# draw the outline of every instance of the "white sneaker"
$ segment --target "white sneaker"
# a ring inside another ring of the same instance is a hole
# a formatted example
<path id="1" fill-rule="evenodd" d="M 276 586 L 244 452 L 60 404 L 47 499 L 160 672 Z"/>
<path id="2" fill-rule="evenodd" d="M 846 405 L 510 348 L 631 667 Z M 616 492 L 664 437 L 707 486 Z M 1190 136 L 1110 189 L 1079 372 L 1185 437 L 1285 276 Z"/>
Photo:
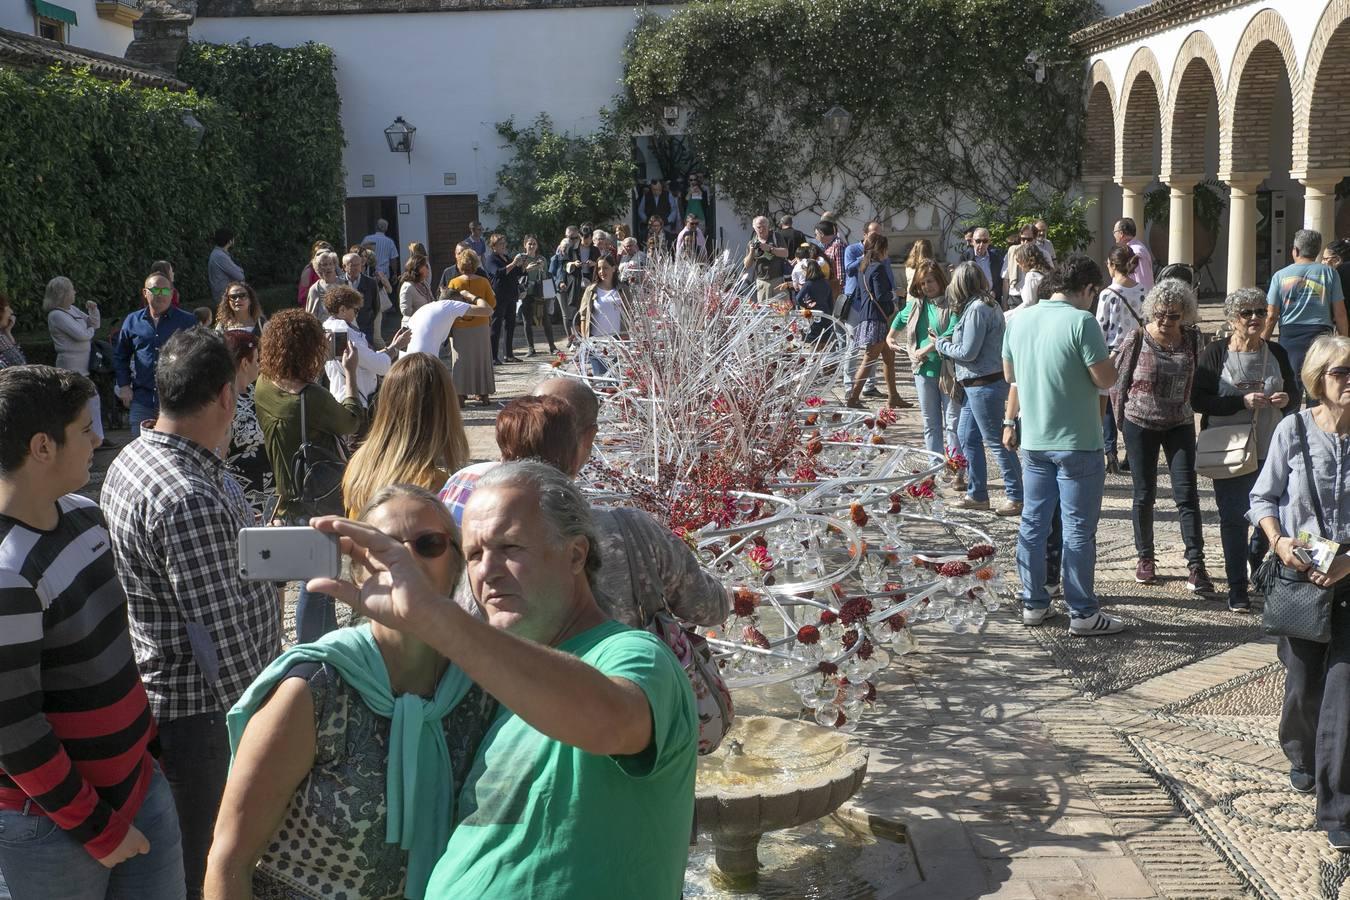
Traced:
<path id="1" fill-rule="evenodd" d="M 1050 584 L 1045 585 L 1048 594 L 1052 599 L 1062 597 L 1064 593 L 1062 582 L 1057 582 L 1052 585 Z"/>
<path id="2" fill-rule="evenodd" d="M 1075 636 L 1104 636 L 1118 633 L 1124 630 L 1124 624 L 1122 620 L 1099 611 L 1094 616 L 1086 618 L 1073 618 L 1070 627 L 1071 634 Z"/>
<path id="3" fill-rule="evenodd" d="M 1043 624 L 1045 620 L 1052 617 L 1056 614 L 1052 605 L 1047 607 L 1035 609 L 1023 607 L 1022 612 L 1022 617 L 1024 626 L 1033 627 Z"/>

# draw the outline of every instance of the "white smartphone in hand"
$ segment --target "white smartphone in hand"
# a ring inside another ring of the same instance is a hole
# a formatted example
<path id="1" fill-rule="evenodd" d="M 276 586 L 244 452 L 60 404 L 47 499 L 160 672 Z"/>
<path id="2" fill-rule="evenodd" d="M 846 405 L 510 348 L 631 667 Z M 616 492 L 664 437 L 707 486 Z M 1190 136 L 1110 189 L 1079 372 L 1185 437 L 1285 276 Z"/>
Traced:
<path id="1" fill-rule="evenodd" d="M 304 581 L 318 577 L 339 578 L 341 571 L 338 535 L 321 532 L 309 526 L 291 527 L 245 528 L 239 531 L 237 545 L 241 578 L 247 581 Z"/>

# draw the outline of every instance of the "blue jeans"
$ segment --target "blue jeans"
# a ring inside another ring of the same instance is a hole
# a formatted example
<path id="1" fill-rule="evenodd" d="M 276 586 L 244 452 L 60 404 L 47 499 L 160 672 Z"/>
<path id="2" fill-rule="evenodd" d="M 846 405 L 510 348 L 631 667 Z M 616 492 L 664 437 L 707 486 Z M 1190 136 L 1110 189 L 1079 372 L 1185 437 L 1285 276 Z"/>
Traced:
<path id="1" fill-rule="evenodd" d="M 1023 449 L 1021 458 L 1025 494 L 1016 555 L 1018 571 L 1022 584 L 1021 599 L 1026 608 L 1037 609 L 1049 606 L 1049 595 L 1045 588 L 1047 572 L 1047 540 L 1056 506 L 1060 509 L 1063 525 L 1062 578 L 1066 600 L 1075 618 L 1089 618 L 1098 611 L 1099 604 L 1094 591 L 1096 536 L 1104 492 L 1105 460 L 1101 451 L 1064 451 Z"/>
<path id="2" fill-rule="evenodd" d="M 923 423 L 925 449 L 940 456 L 944 454 L 944 419 L 948 404 L 948 398 L 939 390 L 939 378 L 915 374 L 914 382 Z"/>
<path id="3" fill-rule="evenodd" d="M 0 868 L 14 900 L 96 900 L 130 898 L 137 900 L 182 900 L 186 895 L 179 825 L 172 794 L 165 776 L 156 766 L 143 802 L 133 821 L 151 845 L 149 853 L 132 857 L 110 870 L 89 855 L 84 846 L 44 815 L 13 810 L 0 811 Z"/>
<path id="4" fill-rule="evenodd" d="M 315 641 L 326 634 L 337 629 L 337 624 L 334 599 L 330 596 L 312 592 L 302 583 L 298 597 L 296 615 L 297 643 L 307 643 Z"/>
<path id="5" fill-rule="evenodd" d="M 1250 507 L 1250 494 L 1259 474 L 1259 470 L 1239 477 L 1214 480 L 1213 484 L 1219 519 L 1226 578 L 1230 595 L 1245 597 L 1249 590 L 1249 561 L 1263 559 L 1270 546 L 1263 530 L 1250 524 L 1247 517 Z"/>
<path id="6" fill-rule="evenodd" d="M 1113 410 L 1109 404 L 1103 418 L 1104 455 L 1109 456 L 1115 456 L 1117 449 L 1117 439 L 1118 433 Z"/>
<path id="7" fill-rule="evenodd" d="M 963 454 L 964 452 L 959 436 L 959 420 L 961 412 L 964 407 L 964 401 L 954 400 L 950 397 L 943 397 L 946 401 L 943 413 L 944 439 L 947 449 L 954 454 Z"/>
<path id="8" fill-rule="evenodd" d="M 129 411 L 131 434 L 133 439 L 139 436 L 141 423 L 146 420 L 155 420 L 158 415 L 158 404 L 134 396 Z"/>
<path id="9" fill-rule="evenodd" d="M 1304 359 L 1312 343 L 1319 337 L 1325 334 L 1335 333 L 1329 325 L 1288 325 L 1280 324 L 1278 342 L 1287 353 L 1292 370 L 1296 377 L 1300 377 Z M 1317 401 L 1305 395 L 1306 406 L 1317 406 Z"/>
<path id="10" fill-rule="evenodd" d="M 1004 482 L 1005 494 L 1011 502 L 1021 502 L 1023 498 L 1022 473 L 1016 454 L 1002 446 L 1002 425 L 1009 388 L 1008 382 L 1001 380 L 991 384 L 966 388 L 966 402 L 960 414 L 958 430 L 961 445 L 969 465 L 968 475 L 969 479 L 968 496 L 977 501 L 988 501 L 986 445 L 992 450 L 999 465 Z"/>

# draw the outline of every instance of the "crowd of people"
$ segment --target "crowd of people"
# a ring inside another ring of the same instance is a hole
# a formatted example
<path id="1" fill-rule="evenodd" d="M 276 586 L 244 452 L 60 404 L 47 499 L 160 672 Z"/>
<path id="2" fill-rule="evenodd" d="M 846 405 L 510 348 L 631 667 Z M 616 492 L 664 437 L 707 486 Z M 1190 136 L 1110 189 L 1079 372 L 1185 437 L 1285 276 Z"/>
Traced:
<path id="1" fill-rule="evenodd" d="M 436 282 L 424 246 L 412 244 L 404 262 L 385 225 L 343 255 L 320 241 L 297 285 L 296 305 L 267 316 L 220 232 L 207 269 L 217 306 L 202 317 L 179 306 L 170 263 L 156 263 L 143 282 L 142 303 L 100 349 L 101 313 L 65 277 L 51 279 L 44 297 L 57 365 L 28 365 L 13 338 L 13 312 L 0 311 L 0 686 L 0 870 L 14 900 L 78 897 L 199 898 L 679 896 L 693 823 L 693 785 L 708 689 L 670 649 L 659 616 L 710 626 L 726 618 L 732 600 L 683 543 L 643 512 L 592 508 L 574 483 L 596 440 L 600 401 L 583 379 L 550 378 L 497 413 L 500 462 L 472 463 L 460 411 L 470 395 L 491 402 L 494 367 L 513 361 L 518 310 L 533 354 L 536 315 L 553 350 L 552 306 L 568 339 L 621 338 L 649 253 L 706 253 L 706 236 L 692 211 L 681 232 L 656 193 L 646 249 L 623 229 L 569 228 L 550 258 L 531 235 L 517 252 L 475 223 Z M 1107 472 L 1130 473 L 1138 582 L 1159 579 L 1153 524 L 1160 450 L 1169 469 L 1192 592 L 1212 597 L 1199 512 L 1200 474 L 1213 479 L 1230 611 L 1251 611 L 1251 575 L 1267 554 L 1334 596 L 1330 642 L 1280 639 L 1288 678 L 1281 734 L 1295 789 L 1317 793 L 1318 822 L 1337 848 L 1350 850 L 1350 722 L 1346 718 L 1350 544 L 1350 339 L 1340 277 L 1314 231 L 1294 236 L 1294 261 L 1263 291 L 1239 287 L 1225 299 L 1222 335 L 1207 343 L 1197 329 L 1197 293 L 1188 278 L 1158 277 L 1130 219 L 1118 222 L 1106 272 L 1082 254 L 1057 260 L 1044 222 L 1027 225 L 1006 252 L 979 227 L 954 267 L 918 241 L 898 267 L 880 222 L 851 244 L 827 215 L 808 239 L 789 218 L 757 219 L 742 262 L 746 295 L 827 312 L 850 328 L 813 324 L 811 341 L 848 340 L 845 404 L 860 408 L 867 394 L 903 410 L 896 354 L 908 356 L 926 450 L 965 463 L 956 507 L 1021 518 L 1016 553 L 1023 624 L 1043 626 L 1062 593 L 1073 636 L 1108 636 L 1125 628 L 1095 594 L 1096 538 Z M 283 635 L 286 586 L 241 575 L 238 533 L 257 525 L 309 525 L 340 538 L 348 568 L 296 584 L 295 645 Z M 133 439 L 114 458 L 95 502 L 81 495 L 109 418 L 105 404 L 128 410 Z M 1210 445 L 1237 432 L 1243 460 L 1213 462 Z M 1318 536 L 1340 549 L 1321 567 L 1306 552 Z M 1005 498 L 992 504 L 987 453 L 1000 470 Z M 337 602 L 353 608 L 356 624 L 338 628 Z M 107 367 L 109 397 L 95 382 Z"/>

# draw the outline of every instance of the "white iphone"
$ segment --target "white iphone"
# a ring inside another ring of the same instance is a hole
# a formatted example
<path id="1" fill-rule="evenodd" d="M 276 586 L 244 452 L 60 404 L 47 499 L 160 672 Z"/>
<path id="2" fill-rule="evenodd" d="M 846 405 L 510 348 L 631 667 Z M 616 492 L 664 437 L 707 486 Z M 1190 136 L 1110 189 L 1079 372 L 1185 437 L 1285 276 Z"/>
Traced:
<path id="1" fill-rule="evenodd" d="M 337 535 L 319 531 L 309 526 L 293 527 L 244 528 L 239 531 L 237 545 L 241 578 L 248 581 L 303 581 L 319 577 L 338 578 L 341 572 L 340 549 Z"/>

